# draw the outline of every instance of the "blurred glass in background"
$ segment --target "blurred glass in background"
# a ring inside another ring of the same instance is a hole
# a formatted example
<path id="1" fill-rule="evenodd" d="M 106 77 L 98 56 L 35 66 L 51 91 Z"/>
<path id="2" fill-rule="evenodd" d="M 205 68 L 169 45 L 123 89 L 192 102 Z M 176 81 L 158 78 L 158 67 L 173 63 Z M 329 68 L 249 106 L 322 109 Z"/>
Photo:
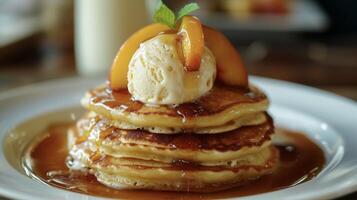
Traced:
<path id="1" fill-rule="evenodd" d="M 240 51 L 248 70 L 252 74 L 287 80 L 311 85 L 332 91 L 353 98 L 357 100 L 357 1 L 343 0 L 197 0 L 201 7 L 195 14 L 206 24 L 221 30 L 227 35 Z M 81 75 L 104 74 L 108 71 L 118 49 L 125 39 L 138 28 L 150 22 L 153 8 L 157 4 L 155 0 L 7 0 L 0 0 L 0 90 L 30 83 L 49 79 L 76 76 L 79 71 Z M 164 0 L 174 10 L 191 1 L 186 0 Z"/>
<path id="2" fill-rule="evenodd" d="M 102 0 L 77 0 L 75 3 L 75 39 L 77 68 L 80 75 L 90 76 L 102 74 L 102 75 L 107 74 L 115 56 L 121 44 L 134 32 L 148 23 L 149 16 L 148 16 L 145 4 L 145 0 L 126 1 L 120 0 L 106 0 L 104 4 Z"/>

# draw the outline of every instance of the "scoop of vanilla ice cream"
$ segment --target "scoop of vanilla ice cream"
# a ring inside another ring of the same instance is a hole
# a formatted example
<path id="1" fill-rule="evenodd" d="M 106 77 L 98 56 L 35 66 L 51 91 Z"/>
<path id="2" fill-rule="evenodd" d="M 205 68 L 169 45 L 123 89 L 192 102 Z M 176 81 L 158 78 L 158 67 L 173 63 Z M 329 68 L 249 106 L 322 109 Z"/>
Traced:
<path id="1" fill-rule="evenodd" d="M 128 89 L 134 99 L 149 104 L 157 104 L 161 105 L 166 104 L 179 104 L 197 99 L 209 91 L 213 86 L 216 75 L 216 61 L 211 51 L 206 46 L 201 59 L 201 65 L 199 71 L 191 72 L 186 72 L 177 52 L 176 36 L 172 34 L 163 34 L 155 37 L 141 44 L 139 48 L 133 56 L 129 64 L 128 75 Z"/>

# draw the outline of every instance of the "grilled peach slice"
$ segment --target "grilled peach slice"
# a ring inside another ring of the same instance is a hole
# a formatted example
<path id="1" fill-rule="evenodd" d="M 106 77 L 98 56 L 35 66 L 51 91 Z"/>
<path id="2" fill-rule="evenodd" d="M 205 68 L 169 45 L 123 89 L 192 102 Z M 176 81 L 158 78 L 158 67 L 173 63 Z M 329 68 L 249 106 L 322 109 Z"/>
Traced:
<path id="1" fill-rule="evenodd" d="M 122 89 L 127 87 L 128 80 L 127 79 L 128 66 L 133 55 L 139 47 L 141 43 L 149 39 L 154 37 L 160 33 L 165 32 L 171 30 L 168 26 L 158 23 L 153 23 L 135 32 L 132 36 L 128 38 L 120 48 L 116 56 L 112 65 L 109 79 L 111 88 L 114 90 Z"/>
<path id="2" fill-rule="evenodd" d="M 182 20 L 181 25 L 178 33 L 181 37 L 181 44 L 184 58 L 184 62 L 185 68 L 188 71 L 195 71 L 199 70 L 202 55 L 204 51 L 204 36 L 201 23 L 196 17 L 188 16 L 186 16 L 182 18 Z"/>
<path id="3" fill-rule="evenodd" d="M 206 44 L 212 52 L 216 59 L 217 67 L 217 79 L 222 82 L 228 85 L 244 87 L 248 87 L 248 76 L 246 71 L 244 67 L 239 54 L 235 48 L 225 36 L 224 34 L 212 28 L 203 25 L 204 36 Z"/>

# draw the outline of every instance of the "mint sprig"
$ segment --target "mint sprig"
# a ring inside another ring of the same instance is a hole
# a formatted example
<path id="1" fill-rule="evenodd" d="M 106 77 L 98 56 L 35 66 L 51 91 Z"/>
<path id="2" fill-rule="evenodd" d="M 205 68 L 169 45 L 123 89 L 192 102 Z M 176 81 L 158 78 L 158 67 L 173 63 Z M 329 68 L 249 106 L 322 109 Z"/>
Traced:
<path id="1" fill-rule="evenodd" d="M 169 8 L 160 0 L 161 1 L 159 1 L 154 13 L 153 18 L 154 21 L 157 22 L 165 24 L 172 28 L 174 28 L 175 27 L 176 17 L 173 11 Z"/>
<path id="2" fill-rule="evenodd" d="M 187 15 L 192 12 L 198 10 L 200 8 L 198 4 L 196 3 L 190 3 L 184 6 L 184 7 L 180 9 L 177 16 L 177 20 L 181 19 L 183 16 Z"/>
<path id="3" fill-rule="evenodd" d="M 163 0 L 159 0 L 154 13 L 153 18 L 154 21 L 160 23 L 165 24 L 171 28 L 175 28 L 176 27 L 176 23 L 183 17 L 194 11 L 199 9 L 199 7 L 197 3 L 190 3 L 186 5 L 182 8 L 179 11 L 176 18 L 176 14 L 161 1 Z"/>

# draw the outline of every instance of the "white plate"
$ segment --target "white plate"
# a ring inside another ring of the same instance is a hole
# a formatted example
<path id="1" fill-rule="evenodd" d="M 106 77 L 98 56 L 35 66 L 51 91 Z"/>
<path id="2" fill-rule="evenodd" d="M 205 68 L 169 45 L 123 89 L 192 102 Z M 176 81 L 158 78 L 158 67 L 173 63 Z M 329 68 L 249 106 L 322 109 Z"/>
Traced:
<path id="1" fill-rule="evenodd" d="M 290 188 L 262 194 L 244 197 L 239 199 L 276 199 L 280 198 L 299 199 L 324 199 L 337 197 L 357 190 L 357 106 L 355 102 L 317 89 L 291 83 L 263 78 L 251 77 L 251 81 L 263 89 L 271 99 L 272 105 L 270 110 L 277 125 L 304 132 L 322 147 L 327 159 L 327 165 L 321 174 L 315 179 Z M 103 79 L 93 79 L 73 78 L 48 82 L 24 87 L 0 94 L 0 148 L 3 150 L 0 155 L 0 195 L 17 199 L 97 199 L 97 198 L 67 191 L 48 186 L 33 180 L 26 176 L 20 165 L 20 157 L 21 153 L 30 140 L 49 123 L 64 120 L 76 120 L 77 113 L 80 112 L 79 105 L 79 100 L 87 89 L 103 82 Z M 14 130 L 17 125 L 22 125 Z"/>

